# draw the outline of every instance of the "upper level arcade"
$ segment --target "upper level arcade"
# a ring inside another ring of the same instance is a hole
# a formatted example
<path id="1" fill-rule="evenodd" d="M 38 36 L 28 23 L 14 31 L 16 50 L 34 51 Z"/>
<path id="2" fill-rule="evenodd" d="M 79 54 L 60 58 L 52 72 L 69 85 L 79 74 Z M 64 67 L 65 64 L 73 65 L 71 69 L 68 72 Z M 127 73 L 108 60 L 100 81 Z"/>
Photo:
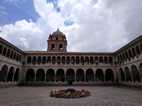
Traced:
<path id="1" fill-rule="evenodd" d="M 137 60 L 141 61 L 142 51 L 142 35 L 140 35 L 140 36 L 130 42 L 126 45 L 119 49 L 114 53 L 116 57 L 116 60 L 118 64 L 127 63 L 129 63 L 133 61 L 134 62 L 135 61 L 139 61 Z"/>
<path id="2" fill-rule="evenodd" d="M 49 37 L 47 41 L 48 45 L 48 49 L 46 49 L 50 52 L 66 52 L 67 50 L 67 42 L 65 34 L 63 34 L 58 28 L 57 31 L 56 31 L 49 35 Z"/>
<path id="3" fill-rule="evenodd" d="M 22 62 L 22 57 L 24 54 L 24 52 L 12 44 L 0 37 L 0 58 L 1 62 L 3 60 L 7 61 L 6 60 L 10 61 L 8 60 L 12 60 L 13 62 L 13 60 L 17 62 L 21 62 L 20 63 Z"/>
<path id="4" fill-rule="evenodd" d="M 61 66 L 65 65 L 70 66 L 97 66 L 95 65 L 100 66 L 101 65 L 109 66 L 113 65 L 113 58 L 114 58 L 112 53 L 91 53 L 75 52 L 68 52 L 64 53 L 62 52 L 56 53 L 58 52 L 53 53 L 49 52 L 42 52 L 38 51 L 34 52 L 30 51 L 29 52 L 25 52 L 27 58 L 26 59 L 26 64 L 31 65 L 50 65 L 48 66 L 54 65 Z"/>

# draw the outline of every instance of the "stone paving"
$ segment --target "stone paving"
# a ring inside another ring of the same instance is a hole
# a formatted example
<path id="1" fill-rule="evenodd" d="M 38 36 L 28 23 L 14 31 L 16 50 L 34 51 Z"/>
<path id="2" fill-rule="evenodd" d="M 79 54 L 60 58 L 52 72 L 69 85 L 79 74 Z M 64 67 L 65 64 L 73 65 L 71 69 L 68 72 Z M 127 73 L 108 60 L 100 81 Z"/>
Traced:
<path id="1" fill-rule="evenodd" d="M 111 87 L 95 87 L 79 86 L 81 87 L 74 86 L 76 87 L 21 87 L 5 88 L 1 88 L 0 91 L 0 106 L 142 106 L 142 90 L 134 89 L 123 88 Z M 49 93 L 51 90 L 60 89 L 65 89 L 63 88 L 68 88 L 85 89 L 90 91 L 91 92 L 91 96 L 90 97 L 75 99 L 65 99 L 53 98 L 49 97 Z"/>

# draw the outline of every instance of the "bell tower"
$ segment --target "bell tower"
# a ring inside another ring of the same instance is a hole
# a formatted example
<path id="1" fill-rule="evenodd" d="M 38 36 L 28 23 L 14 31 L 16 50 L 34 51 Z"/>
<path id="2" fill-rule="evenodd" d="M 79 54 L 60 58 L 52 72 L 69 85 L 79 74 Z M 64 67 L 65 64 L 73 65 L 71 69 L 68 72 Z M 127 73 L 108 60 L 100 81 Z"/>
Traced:
<path id="1" fill-rule="evenodd" d="M 67 42 L 65 34 L 63 33 L 58 29 L 56 29 L 58 30 L 49 35 L 47 42 L 48 43 L 48 47 L 47 51 L 52 52 L 66 52 L 67 50 Z"/>

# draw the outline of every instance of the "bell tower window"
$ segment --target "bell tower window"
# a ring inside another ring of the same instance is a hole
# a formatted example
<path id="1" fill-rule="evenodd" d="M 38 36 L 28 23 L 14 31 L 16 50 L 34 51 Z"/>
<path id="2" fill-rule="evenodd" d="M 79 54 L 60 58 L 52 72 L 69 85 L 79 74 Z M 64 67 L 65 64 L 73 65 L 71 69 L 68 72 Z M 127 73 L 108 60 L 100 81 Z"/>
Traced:
<path id="1" fill-rule="evenodd" d="M 52 50 L 55 49 L 55 44 L 52 44 L 51 47 Z"/>
<path id="2" fill-rule="evenodd" d="M 59 44 L 59 50 L 63 49 L 63 45 L 61 44 Z"/>

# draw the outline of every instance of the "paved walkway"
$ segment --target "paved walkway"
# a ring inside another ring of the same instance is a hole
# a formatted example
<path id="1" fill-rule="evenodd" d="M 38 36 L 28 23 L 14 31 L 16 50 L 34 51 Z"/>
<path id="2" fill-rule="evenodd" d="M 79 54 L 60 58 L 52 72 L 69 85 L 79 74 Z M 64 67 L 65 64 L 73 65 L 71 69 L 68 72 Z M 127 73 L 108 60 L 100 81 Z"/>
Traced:
<path id="1" fill-rule="evenodd" d="M 125 88 L 107 87 L 15 87 L 13 88 L 1 88 L 0 91 L 0 106 L 142 106 L 142 90 L 130 89 Z M 72 88 L 81 89 L 85 89 L 90 91 L 92 95 L 89 97 L 77 99 L 61 99 L 53 98 L 49 97 L 49 93 L 51 90 L 58 89 L 62 89 L 65 88 Z"/>

